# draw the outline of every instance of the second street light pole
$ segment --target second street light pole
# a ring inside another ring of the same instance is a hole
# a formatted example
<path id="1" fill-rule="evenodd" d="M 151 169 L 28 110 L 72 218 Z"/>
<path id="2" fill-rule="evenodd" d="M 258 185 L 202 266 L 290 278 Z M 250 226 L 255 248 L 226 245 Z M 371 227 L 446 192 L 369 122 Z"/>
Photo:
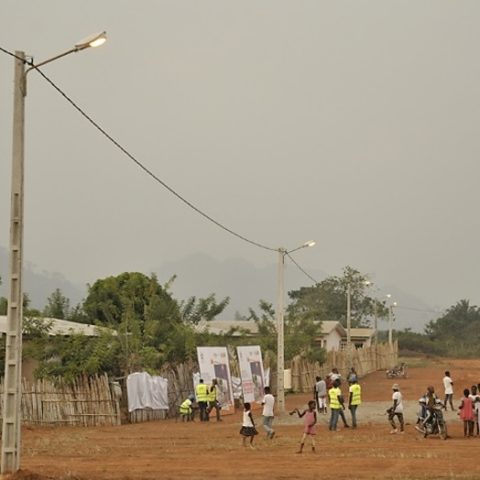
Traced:
<path id="1" fill-rule="evenodd" d="M 347 368 L 349 372 L 352 365 L 351 364 L 352 357 L 351 338 L 351 286 L 349 282 L 347 285 L 347 347 Z"/>
<path id="2" fill-rule="evenodd" d="M 296 248 L 291 250 L 288 250 L 282 247 L 278 248 L 278 259 L 277 292 L 278 296 L 277 300 L 276 323 L 277 321 L 277 410 L 280 414 L 285 412 L 285 398 L 284 375 L 285 370 L 284 351 L 284 298 L 285 294 L 284 289 L 284 272 L 285 256 L 293 252 L 305 248 L 315 246 L 315 241 L 311 240 Z"/>
<path id="3" fill-rule="evenodd" d="M 277 302 L 277 409 L 281 414 L 285 411 L 284 371 L 284 270 L 285 256 L 287 252 L 284 248 L 278 248 L 278 287 L 277 291 L 278 295 Z"/>

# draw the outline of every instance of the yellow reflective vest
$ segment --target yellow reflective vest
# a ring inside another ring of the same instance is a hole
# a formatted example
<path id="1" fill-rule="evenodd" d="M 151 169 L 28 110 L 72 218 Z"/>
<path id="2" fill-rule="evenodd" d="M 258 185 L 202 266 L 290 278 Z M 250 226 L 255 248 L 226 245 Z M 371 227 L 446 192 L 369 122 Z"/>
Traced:
<path id="1" fill-rule="evenodd" d="M 192 413 L 192 409 L 191 408 L 192 402 L 191 400 L 187 398 L 180 406 L 180 410 L 179 408 L 181 414 L 190 414 Z"/>
<path id="2" fill-rule="evenodd" d="M 208 387 L 207 401 L 210 402 L 215 402 L 216 400 L 216 386 L 212 385 L 213 386 Z"/>
<path id="3" fill-rule="evenodd" d="M 196 397 L 198 402 L 207 402 L 208 388 L 208 386 L 202 383 L 201 383 L 196 386 Z"/>
<path id="4" fill-rule="evenodd" d="M 349 390 L 351 394 L 351 400 L 350 405 L 360 405 L 361 403 L 361 386 L 357 383 L 355 383 L 350 386 Z"/>
<path id="5" fill-rule="evenodd" d="M 338 396 L 341 396 L 341 392 L 340 388 L 336 387 L 332 387 L 329 391 L 329 398 L 330 408 L 334 410 L 337 409 L 341 409 L 341 405 L 338 399 Z"/>

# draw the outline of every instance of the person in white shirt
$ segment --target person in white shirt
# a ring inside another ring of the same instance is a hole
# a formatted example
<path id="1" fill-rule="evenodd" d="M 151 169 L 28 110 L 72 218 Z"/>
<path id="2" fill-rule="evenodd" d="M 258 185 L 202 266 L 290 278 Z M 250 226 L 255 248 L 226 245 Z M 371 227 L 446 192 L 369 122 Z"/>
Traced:
<path id="1" fill-rule="evenodd" d="M 262 417 L 263 415 L 263 426 L 267 433 L 267 438 L 273 439 L 275 432 L 272 426 L 274 418 L 274 409 L 275 399 L 271 392 L 268 386 L 263 389 L 265 394 L 262 402 L 263 408 Z"/>
<path id="2" fill-rule="evenodd" d="M 445 398 L 444 405 L 446 411 L 447 409 L 447 402 L 449 403 L 452 411 L 454 410 L 453 403 L 453 380 L 451 379 L 450 372 L 446 370 L 445 374 L 445 378 L 444 376 L 443 381 L 445 392 Z"/>
<path id="3" fill-rule="evenodd" d="M 400 427 L 400 433 L 404 433 L 404 427 L 403 408 L 402 395 L 398 384 L 394 384 L 392 387 L 393 392 L 392 396 L 393 404 L 387 411 L 389 420 L 393 430 L 389 433 L 394 434 L 398 433 L 397 425 L 396 425 L 394 417 L 396 416 L 398 419 Z"/>
<path id="4" fill-rule="evenodd" d="M 327 414 L 327 389 L 326 382 L 320 376 L 316 376 L 316 383 L 314 387 L 314 399 L 316 403 L 317 409 L 319 413 Z"/>

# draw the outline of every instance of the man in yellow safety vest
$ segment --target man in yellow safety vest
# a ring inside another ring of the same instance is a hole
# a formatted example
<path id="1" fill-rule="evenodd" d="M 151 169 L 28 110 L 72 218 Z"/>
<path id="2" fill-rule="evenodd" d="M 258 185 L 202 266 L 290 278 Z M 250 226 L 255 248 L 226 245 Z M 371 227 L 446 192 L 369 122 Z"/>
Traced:
<path id="1" fill-rule="evenodd" d="M 358 407 L 361 403 L 361 387 L 358 381 L 356 376 L 351 378 L 350 382 L 349 393 L 349 408 L 351 415 L 352 423 L 352 427 L 356 429 L 357 425 L 356 412 Z"/>
<path id="2" fill-rule="evenodd" d="M 210 414 L 213 409 L 217 410 L 216 411 L 216 417 L 217 421 L 223 421 L 220 417 L 220 405 L 218 401 L 218 395 L 217 397 L 218 387 L 218 383 L 217 379 L 213 379 L 207 395 L 208 404 L 207 415 L 207 420 L 209 420 Z"/>
<path id="3" fill-rule="evenodd" d="M 338 379 L 333 382 L 333 385 L 328 392 L 331 414 L 329 425 L 329 431 L 336 431 L 338 419 L 340 415 L 340 411 L 344 409 L 344 402 L 341 390 L 339 387 L 340 382 Z"/>
<path id="4" fill-rule="evenodd" d="M 190 395 L 188 398 L 183 401 L 179 408 L 179 412 L 182 418 L 182 421 L 193 421 L 194 417 L 193 418 L 194 413 L 193 410 L 192 405 L 195 399 L 195 395 Z"/>
<path id="5" fill-rule="evenodd" d="M 195 392 L 199 410 L 200 421 L 208 421 L 207 409 L 208 401 L 208 386 L 204 383 L 203 379 L 199 379 L 199 383 L 196 387 Z"/>

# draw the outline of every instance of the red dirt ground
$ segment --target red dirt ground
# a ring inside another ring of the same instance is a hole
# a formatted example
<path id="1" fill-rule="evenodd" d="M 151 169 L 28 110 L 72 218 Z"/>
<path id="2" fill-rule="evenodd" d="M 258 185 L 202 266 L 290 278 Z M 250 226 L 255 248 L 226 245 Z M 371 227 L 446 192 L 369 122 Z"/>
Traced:
<path id="1" fill-rule="evenodd" d="M 389 427 L 384 416 L 373 423 L 361 424 L 357 430 L 345 429 L 331 434 L 321 422 L 316 439 L 318 453 L 312 454 L 307 447 L 302 455 L 295 454 L 302 431 L 301 419 L 295 425 L 281 425 L 281 419 L 277 419 L 277 437 L 269 443 L 262 432 L 255 440 L 256 450 L 241 447 L 239 433 L 241 413 L 237 412 L 220 423 L 183 423 L 172 420 L 116 427 L 76 428 L 69 427 L 47 428 L 25 428 L 23 432 L 22 471 L 7 478 L 11 480 L 130 480 L 211 478 L 230 479 L 271 479 L 350 478 L 369 479 L 373 478 L 396 479 L 480 478 L 480 463 L 478 459 L 480 437 L 464 439 L 460 421 L 451 413 L 448 425 L 451 438 L 445 441 L 433 437 L 424 439 L 408 424 L 405 435 L 389 435 Z M 424 392 L 428 384 L 434 384 L 438 392 L 443 393 L 442 380 L 444 370 L 450 369 L 455 385 L 455 405 L 459 400 L 462 389 L 480 381 L 480 361 L 415 360 L 416 366 L 412 360 L 408 379 L 399 381 L 402 391 L 407 399 L 413 402 Z M 364 402 L 390 401 L 392 380 L 385 379 L 385 372 L 376 372 L 361 380 Z M 286 407 L 301 406 L 311 395 L 288 395 Z M 257 423 L 261 422 L 260 411 L 256 415 Z"/>

